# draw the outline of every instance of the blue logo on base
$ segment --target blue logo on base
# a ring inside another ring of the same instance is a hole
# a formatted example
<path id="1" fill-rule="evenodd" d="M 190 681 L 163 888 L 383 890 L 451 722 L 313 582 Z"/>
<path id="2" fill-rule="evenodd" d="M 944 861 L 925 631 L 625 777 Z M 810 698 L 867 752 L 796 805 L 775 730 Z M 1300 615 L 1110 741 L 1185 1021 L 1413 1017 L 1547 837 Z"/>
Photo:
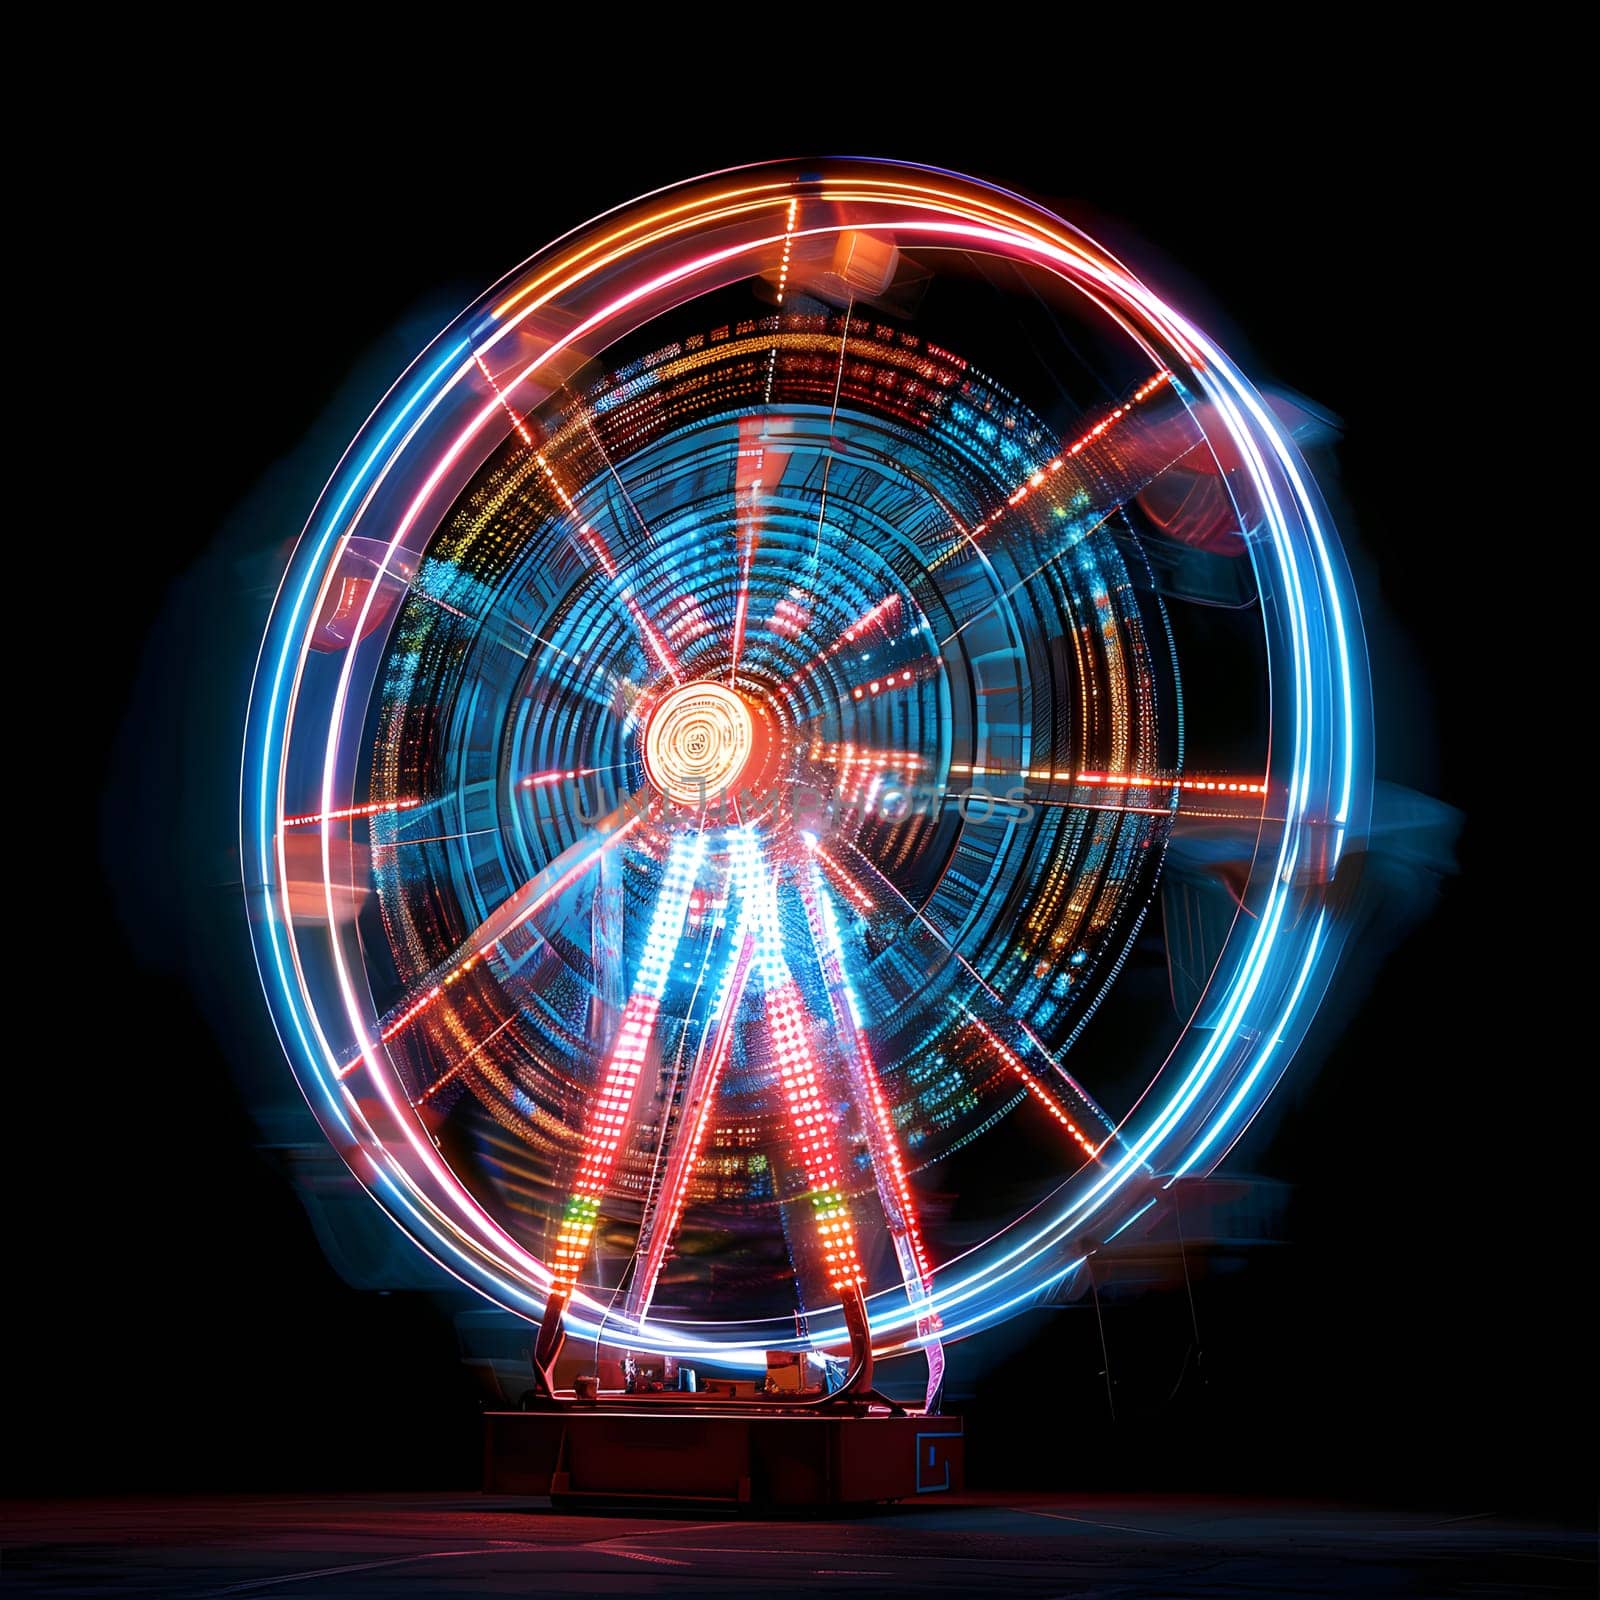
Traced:
<path id="1" fill-rule="evenodd" d="M 916 1493 L 921 1494 L 947 1491 L 951 1486 L 948 1447 L 931 1441 L 960 1439 L 963 1434 L 956 1432 L 919 1432 L 916 1436 Z M 934 1475 L 942 1466 L 942 1481 L 932 1481 Z"/>

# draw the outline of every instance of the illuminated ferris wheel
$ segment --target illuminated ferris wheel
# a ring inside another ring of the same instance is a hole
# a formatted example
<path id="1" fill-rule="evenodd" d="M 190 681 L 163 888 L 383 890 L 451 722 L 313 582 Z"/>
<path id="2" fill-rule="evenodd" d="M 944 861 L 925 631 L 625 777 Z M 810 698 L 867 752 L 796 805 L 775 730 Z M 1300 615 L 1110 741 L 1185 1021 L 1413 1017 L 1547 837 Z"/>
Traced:
<path id="1" fill-rule="evenodd" d="M 851 1352 L 838 1393 L 870 1396 L 875 1358 L 925 1352 L 928 1410 L 937 1409 L 944 1342 L 993 1323 L 1070 1279 L 1100 1242 L 1158 1210 L 1171 1183 L 1220 1161 L 1284 1071 L 1337 956 L 1340 870 L 1364 840 L 1369 786 L 1364 646 L 1339 545 L 1286 422 L 1211 340 L 1084 234 L 1016 196 L 930 169 L 843 161 L 761 166 L 680 185 L 609 214 L 530 258 L 443 332 L 375 410 L 324 492 L 285 577 L 261 652 L 245 756 L 242 835 L 259 967 L 287 1053 L 326 1131 L 375 1198 L 437 1262 L 539 1328 L 534 1393 L 563 1394 L 562 1337 L 758 1371 L 772 1352 Z"/>

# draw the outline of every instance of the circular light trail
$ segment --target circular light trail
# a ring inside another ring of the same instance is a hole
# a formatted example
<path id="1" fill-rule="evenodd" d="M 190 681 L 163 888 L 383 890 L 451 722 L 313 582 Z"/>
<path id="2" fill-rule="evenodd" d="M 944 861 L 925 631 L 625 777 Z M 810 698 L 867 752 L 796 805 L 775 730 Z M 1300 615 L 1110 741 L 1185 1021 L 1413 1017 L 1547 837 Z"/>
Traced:
<path id="1" fill-rule="evenodd" d="M 711 801 L 722 802 L 737 790 L 750 762 L 755 743 L 755 725 L 749 708 L 738 694 L 721 685 L 708 682 L 693 682 L 671 689 L 651 711 L 645 724 L 644 763 L 647 776 L 662 796 L 678 805 L 704 807 Z"/>
<path id="2" fill-rule="evenodd" d="M 574 1331 L 705 1360 L 760 1365 L 767 1349 L 837 1346 L 842 1302 L 860 1290 L 879 1353 L 929 1350 L 1039 1301 L 1104 1243 L 1158 1214 L 1170 1184 L 1220 1162 L 1285 1071 L 1338 958 L 1342 873 L 1364 843 L 1370 792 L 1369 684 L 1349 573 L 1309 470 L 1270 406 L 1210 338 L 1079 230 L 1015 195 L 930 168 L 841 160 L 725 172 L 644 198 L 545 248 L 453 322 L 382 401 L 339 464 L 290 562 L 262 644 L 243 757 L 241 841 L 258 967 L 286 1052 L 329 1139 L 418 1247 L 496 1303 L 536 1320 L 554 1294 Z"/>

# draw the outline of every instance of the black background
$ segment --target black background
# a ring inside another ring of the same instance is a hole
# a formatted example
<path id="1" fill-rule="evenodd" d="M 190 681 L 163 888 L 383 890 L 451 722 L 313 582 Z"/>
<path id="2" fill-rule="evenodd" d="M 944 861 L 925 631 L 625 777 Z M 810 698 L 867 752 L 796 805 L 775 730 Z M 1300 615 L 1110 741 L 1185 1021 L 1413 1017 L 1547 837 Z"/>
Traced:
<path id="1" fill-rule="evenodd" d="M 349 1290 L 325 1263 L 290 1187 L 257 1148 L 233 1064 L 243 1055 L 286 1071 L 272 1054 L 229 871 L 237 735 L 273 549 L 293 536 L 334 456 L 307 461 L 302 440 L 344 417 L 344 439 L 421 342 L 481 288 L 551 236 L 662 182 L 758 156 L 800 152 L 886 154 L 972 171 L 1058 204 L 1184 299 L 1258 375 L 1270 376 L 1344 418 L 1340 489 L 1372 626 L 1380 775 L 1442 798 L 1466 813 L 1458 874 L 1442 881 L 1433 913 L 1386 961 L 1315 1074 L 1291 1080 L 1271 1130 L 1243 1154 L 1256 1169 L 1292 1179 L 1291 1246 L 1202 1304 L 1213 1387 L 1120 1432 L 1079 1404 L 1092 1350 L 1051 1328 L 997 1359 L 973 1415 L 976 1477 L 1011 1483 L 1184 1484 L 1443 1501 L 1469 1510 L 1587 1498 L 1593 1457 L 1586 1179 L 1563 1140 L 1588 1114 L 1583 1047 L 1561 1037 L 1540 952 L 1544 916 L 1531 883 L 1548 851 L 1590 851 L 1553 818 L 1577 793 L 1575 779 L 1528 785 L 1507 774 L 1548 759 L 1505 680 L 1542 696 L 1534 634 L 1516 579 L 1534 556 L 1491 525 L 1510 503 L 1522 448 L 1504 442 L 1504 420 L 1519 406 L 1508 332 L 1475 268 L 1481 140 L 1401 77 L 1302 86 L 1209 133 L 1200 85 L 1130 83 L 1098 100 L 1055 99 L 1056 86 L 1011 90 L 981 115 L 939 115 L 931 78 L 917 106 L 843 118 L 717 95 L 688 108 L 642 71 L 637 82 L 475 96 L 472 71 L 435 102 L 419 80 L 371 87 L 357 105 L 316 75 L 251 89 L 219 72 L 209 86 L 161 89 L 110 122 L 74 218 L 69 299 L 82 344 L 57 351 L 73 393 L 68 461 L 40 542 L 41 560 L 58 566 L 61 648 L 96 651 L 89 695 L 44 707 L 70 723 L 45 789 L 66 791 L 30 914 L 43 932 L 13 976 L 13 1011 L 38 1028 L 10 1065 L 15 1089 L 8 1158 L 7 1473 L 18 1491 L 469 1484 L 475 1471 L 475 1396 L 461 1376 L 449 1323 L 429 1300 Z M 1135 1306 L 1113 1331 L 1133 1361 L 1141 1351 Z M 1497 317 L 1493 342 L 1467 319 Z"/>

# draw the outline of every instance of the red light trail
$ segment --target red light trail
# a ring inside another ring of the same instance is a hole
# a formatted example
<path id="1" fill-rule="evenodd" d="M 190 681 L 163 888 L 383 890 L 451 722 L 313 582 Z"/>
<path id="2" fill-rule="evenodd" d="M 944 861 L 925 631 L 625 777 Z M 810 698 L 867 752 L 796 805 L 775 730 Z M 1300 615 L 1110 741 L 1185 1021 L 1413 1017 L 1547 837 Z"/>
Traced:
<path id="1" fill-rule="evenodd" d="M 1059 1106 L 1040 1081 L 1021 1061 L 985 1024 L 968 1012 L 970 1025 L 978 1031 L 1013 1074 L 1021 1080 L 1029 1092 L 1068 1133 L 1079 1146 L 1091 1157 L 1098 1155 L 1099 1147 L 1089 1141 L 1063 1109 Z"/>
<path id="2" fill-rule="evenodd" d="M 307 814 L 282 818 L 280 826 L 286 828 L 312 825 L 334 821 L 369 817 L 387 813 L 398 813 L 417 808 L 425 802 L 415 797 L 391 801 L 375 802 L 368 804 L 348 807 L 323 813 Z"/>

